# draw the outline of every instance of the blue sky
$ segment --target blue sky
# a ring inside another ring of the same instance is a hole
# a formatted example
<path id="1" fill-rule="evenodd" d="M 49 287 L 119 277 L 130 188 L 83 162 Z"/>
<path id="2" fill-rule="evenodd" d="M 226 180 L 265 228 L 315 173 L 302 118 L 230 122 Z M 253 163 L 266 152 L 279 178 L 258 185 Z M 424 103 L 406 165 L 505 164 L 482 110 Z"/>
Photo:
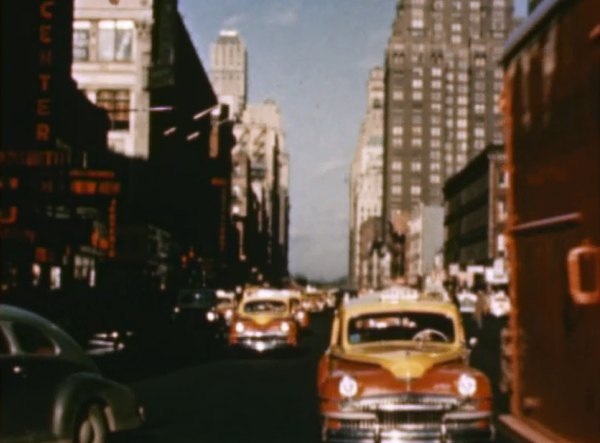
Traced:
<path id="1" fill-rule="evenodd" d="M 179 0 L 179 8 L 206 69 L 209 69 L 209 48 L 221 29 L 230 28 L 239 30 L 248 50 L 249 70 L 249 102 L 260 102 L 270 97 L 277 102 L 283 117 L 287 148 L 291 159 L 290 199 L 291 203 L 290 269 L 292 273 L 301 273 L 313 278 L 337 278 L 346 274 L 348 258 L 348 176 L 361 122 L 366 108 L 366 81 L 370 67 L 382 64 L 385 45 L 390 34 L 397 0 Z M 524 15 L 526 0 L 515 0 L 516 14 Z"/>

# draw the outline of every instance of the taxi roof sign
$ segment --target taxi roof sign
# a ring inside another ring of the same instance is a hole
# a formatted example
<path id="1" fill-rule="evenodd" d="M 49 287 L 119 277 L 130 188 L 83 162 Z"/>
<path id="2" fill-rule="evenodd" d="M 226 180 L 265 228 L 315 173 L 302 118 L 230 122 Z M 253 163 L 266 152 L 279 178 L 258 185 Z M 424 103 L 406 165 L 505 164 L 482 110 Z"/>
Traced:
<path id="1" fill-rule="evenodd" d="M 386 302 L 393 302 L 410 301 L 417 300 L 419 297 L 419 292 L 415 289 L 409 287 L 403 286 L 395 286 L 397 287 L 392 287 L 382 290 L 379 297 L 381 301 Z"/>

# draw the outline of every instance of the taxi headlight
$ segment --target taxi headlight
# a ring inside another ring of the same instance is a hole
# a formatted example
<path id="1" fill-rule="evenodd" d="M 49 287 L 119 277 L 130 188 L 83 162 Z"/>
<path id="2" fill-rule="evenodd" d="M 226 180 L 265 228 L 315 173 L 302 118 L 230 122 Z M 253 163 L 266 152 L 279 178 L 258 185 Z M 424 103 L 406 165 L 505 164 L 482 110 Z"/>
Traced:
<path id="1" fill-rule="evenodd" d="M 465 397 L 469 397 L 473 395 L 477 390 L 477 381 L 475 377 L 464 372 L 457 380 L 457 387 L 459 392 L 461 396 Z"/>
<path id="2" fill-rule="evenodd" d="M 231 319 L 233 315 L 233 311 L 231 309 L 227 309 L 225 312 L 225 317 L 228 321 L 229 320 Z"/>
<path id="3" fill-rule="evenodd" d="M 290 328 L 289 324 L 286 322 L 284 322 L 280 324 L 280 328 L 282 332 L 286 333 L 289 332 Z"/>
<path id="4" fill-rule="evenodd" d="M 206 317 L 209 322 L 211 322 L 215 321 L 217 317 L 215 313 L 211 311 L 209 311 L 208 313 L 207 311 Z"/>
<path id="5" fill-rule="evenodd" d="M 300 311 L 297 313 L 297 317 L 300 319 L 303 319 L 305 317 L 305 313 L 304 311 Z"/>
<path id="6" fill-rule="evenodd" d="M 342 396 L 347 397 L 352 397 L 356 395 L 358 391 L 358 385 L 355 379 L 350 376 L 344 375 L 340 381 L 339 386 L 339 391 Z"/>
<path id="7" fill-rule="evenodd" d="M 242 322 L 237 322 L 235 326 L 235 330 L 237 333 L 241 333 L 245 330 L 244 325 Z"/>

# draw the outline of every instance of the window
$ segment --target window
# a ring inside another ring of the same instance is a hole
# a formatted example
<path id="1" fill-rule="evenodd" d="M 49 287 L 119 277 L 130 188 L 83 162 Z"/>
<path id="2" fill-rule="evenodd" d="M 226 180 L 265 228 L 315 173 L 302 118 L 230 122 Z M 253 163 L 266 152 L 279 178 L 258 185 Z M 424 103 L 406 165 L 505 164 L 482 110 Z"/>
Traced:
<path id="1" fill-rule="evenodd" d="M 431 175 L 430 178 L 431 183 L 435 184 L 439 184 L 440 182 L 440 176 L 438 175 Z"/>
<path id="2" fill-rule="evenodd" d="M 423 82 L 421 78 L 417 78 L 412 80 L 412 87 L 415 89 L 422 89 L 423 83 Z"/>
<path id="3" fill-rule="evenodd" d="M 111 129 L 116 130 L 126 130 L 130 128 L 129 115 L 130 115 L 129 106 L 130 99 L 128 90 L 99 90 L 97 94 L 97 105 L 107 110 L 108 112 L 111 123 Z"/>
<path id="4" fill-rule="evenodd" d="M 441 136 L 441 128 L 439 127 L 431 127 L 431 136 L 437 136 L 437 137 Z"/>
<path id="5" fill-rule="evenodd" d="M 411 21 L 411 27 L 414 29 L 423 29 L 424 27 L 424 23 L 423 19 L 421 19 L 413 18 Z"/>
<path id="6" fill-rule="evenodd" d="M 421 194 L 421 186 L 417 185 L 413 185 L 412 187 L 411 185 L 411 195 L 416 196 L 420 196 Z"/>
<path id="7" fill-rule="evenodd" d="M 89 60 L 90 27 L 90 22 L 86 21 L 75 21 L 73 25 L 73 61 L 85 61 Z"/>
<path id="8" fill-rule="evenodd" d="M 413 91 L 412 96 L 412 100 L 415 101 L 420 101 L 423 99 L 423 95 L 421 91 Z"/>
<path id="9" fill-rule="evenodd" d="M 442 72 L 441 68 L 439 68 L 435 67 L 431 69 L 431 73 L 432 77 L 441 77 L 442 73 Z"/>
<path id="10" fill-rule="evenodd" d="M 392 194 L 395 195 L 401 195 L 402 193 L 402 187 L 400 186 L 392 186 Z"/>
<path id="11" fill-rule="evenodd" d="M 28 354 L 52 356 L 53 355 L 57 355 L 57 350 L 53 342 L 44 334 L 36 328 L 24 323 L 13 323 L 12 328 L 20 347 L 21 351 Z"/>
<path id="12" fill-rule="evenodd" d="M 132 52 L 133 30 L 134 26 L 132 21 L 125 20 L 119 21 L 104 20 L 99 22 L 98 43 L 98 57 L 100 61 L 130 61 L 132 57 Z"/>
<path id="13" fill-rule="evenodd" d="M 411 161 L 411 171 L 416 172 L 420 172 L 421 170 L 421 163 L 417 161 L 413 161 L 412 163 Z"/>
<path id="14" fill-rule="evenodd" d="M 432 88 L 435 89 L 441 89 L 441 81 L 439 80 L 433 80 L 431 83 Z"/>
<path id="15" fill-rule="evenodd" d="M 399 90 L 395 90 L 394 92 L 393 90 L 393 100 L 395 100 L 399 101 L 403 100 L 404 96 L 403 91 Z"/>
<path id="16" fill-rule="evenodd" d="M 402 162 L 400 161 L 394 161 L 393 160 L 391 169 L 394 171 L 401 171 L 402 169 Z"/>
<path id="17" fill-rule="evenodd" d="M 392 129 L 393 136 L 394 135 L 402 135 L 403 133 L 403 127 L 401 126 L 394 126 Z"/>
<path id="18" fill-rule="evenodd" d="M 507 213 L 506 206 L 505 202 L 501 201 L 497 202 L 497 215 L 498 221 L 505 221 L 507 218 Z"/>

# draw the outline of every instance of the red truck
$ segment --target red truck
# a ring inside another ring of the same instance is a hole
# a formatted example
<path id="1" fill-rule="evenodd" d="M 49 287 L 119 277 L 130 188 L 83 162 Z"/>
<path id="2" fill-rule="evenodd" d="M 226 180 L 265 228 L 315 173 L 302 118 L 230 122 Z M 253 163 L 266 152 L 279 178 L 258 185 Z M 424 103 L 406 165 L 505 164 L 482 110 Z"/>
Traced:
<path id="1" fill-rule="evenodd" d="M 510 320 L 512 367 L 512 387 L 510 413 L 500 417 L 502 434 L 515 441 L 551 441 L 600 442 L 600 0 L 543 0 L 507 41 L 504 55 L 505 85 L 502 102 L 504 117 L 509 180 L 509 211 L 508 228 L 511 269 L 511 296 L 514 309 Z"/>

